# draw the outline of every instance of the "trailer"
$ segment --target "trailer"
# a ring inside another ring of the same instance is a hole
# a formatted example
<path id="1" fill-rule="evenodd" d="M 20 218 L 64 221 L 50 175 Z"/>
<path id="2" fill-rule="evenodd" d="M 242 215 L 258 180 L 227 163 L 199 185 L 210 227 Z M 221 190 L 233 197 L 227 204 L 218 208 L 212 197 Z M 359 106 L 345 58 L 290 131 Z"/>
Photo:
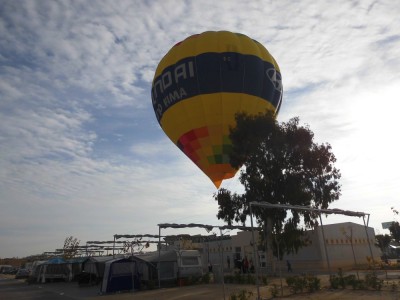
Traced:
<path id="1" fill-rule="evenodd" d="M 164 285 L 169 284 L 179 284 L 183 280 L 200 278 L 203 274 L 203 270 L 200 253 L 196 250 L 170 250 L 166 251 L 158 251 L 142 254 L 137 257 L 152 263 L 158 269 L 159 277 L 153 278 Z"/>

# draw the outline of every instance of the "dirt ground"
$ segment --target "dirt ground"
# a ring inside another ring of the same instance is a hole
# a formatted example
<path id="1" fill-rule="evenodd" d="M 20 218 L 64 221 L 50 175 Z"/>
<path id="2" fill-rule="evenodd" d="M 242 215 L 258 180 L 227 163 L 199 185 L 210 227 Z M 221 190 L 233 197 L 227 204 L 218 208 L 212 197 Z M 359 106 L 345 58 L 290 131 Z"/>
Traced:
<path id="1" fill-rule="evenodd" d="M 4 277 L 4 275 L 0 275 L 0 299 L 7 299 L 12 300 L 21 299 L 22 295 L 24 299 L 42 299 L 111 300 L 126 300 L 130 299 L 157 300 L 229 300 L 232 295 L 236 295 L 244 290 L 253 293 L 248 299 L 257 299 L 257 286 L 251 285 L 223 284 L 203 284 L 188 286 L 167 288 L 145 291 L 120 293 L 111 295 L 99 295 L 99 286 L 85 287 L 79 287 L 76 282 L 67 283 L 63 282 L 40 284 L 33 284 L 29 285 L 22 280 L 16 280 L 12 277 Z M 320 299 L 327 300 L 349 300 L 360 299 L 373 300 L 377 299 L 388 300 L 400 300 L 400 272 L 395 274 L 389 280 L 385 274 L 384 285 L 381 291 L 344 289 L 332 290 L 329 287 L 329 279 L 328 275 L 321 275 L 317 276 L 321 279 L 321 290 L 313 294 L 305 293 L 291 295 L 290 291 L 284 278 L 282 280 L 282 291 L 281 288 L 281 280 L 278 278 L 269 278 L 269 284 L 266 286 L 260 286 L 259 291 L 261 299 L 296 299 L 301 300 L 305 299 L 312 300 Z M 279 293 L 279 297 L 275 298 L 272 297 L 271 290 L 273 285 L 277 286 Z M 393 283 L 397 286 L 396 292 L 391 290 Z M 280 294 L 283 290 L 283 296 Z"/>
<path id="2" fill-rule="evenodd" d="M 230 299 L 230 295 L 239 293 L 242 289 L 253 292 L 249 299 L 257 299 L 257 290 L 252 286 L 237 286 L 227 285 L 225 291 L 225 298 L 221 287 L 214 285 L 207 285 L 203 286 L 194 286 L 190 287 L 174 288 L 163 291 L 164 290 L 142 292 L 137 294 L 125 294 L 102 296 L 101 299 L 114 300 L 140 299 L 145 300 L 215 300 Z M 261 299 L 282 299 L 315 300 L 319 299 L 328 300 L 352 300 L 357 299 L 374 300 L 378 299 L 387 300 L 400 300 L 399 292 L 381 291 L 356 291 L 345 289 L 347 290 L 324 290 L 311 294 L 306 293 L 288 296 L 284 297 L 280 296 L 275 298 L 272 297 L 268 287 L 260 287 L 260 293 Z M 98 296 L 97 298 L 89 298 L 99 300 Z"/>
<path id="3" fill-rule="evenodd" d="M 281 282 L 279 278 L 271 278 L 267 286 L 260 286 L 259 291 L 261 299 L 279 299 L 316 300 L 320 299 L 327 300 L 352 300 L 356 299 L 375 300 L 379 299 L 384 300 L 400 300 L 400 280 L 385 280 L 384 285 L 381 291 L 343 289 L 345 290 L 333 290 L 329 288 L 329 275 L 318 276 L 321 280 L 321 290 L 312 294 L 304 293 L 293 295 L 290 291 L 286 284 L 285 279 L 282 280 L 282 291 L 281 288 Z M 221 284 L 208 284 L 206 285 L 199 285 L 141 292 L 136 294 L 132 298 L 132 294 L 123 294 L 102 296 L 100 300 L 123 300 L 132 299 L 155 300 L 220 300 L 224 299 L 229 300 L 231 295 L 239 293 L 244 290 L 253 293 L 248 299 L 257 299 L 257 287 L 253 285 L 245 285 L 225 284 L 225 287 Z M 278 297 L 273 298 L 271 292 L 273 283 L 277 286 L 279 291 Z M 398 287 L 397 291 L 391 291 L 390 288 L 393 281 Z"/>
<path id="4" fill-rule="evenodd" d="M 385 279 L 386 276 L 381 276 L 384 283 L 381 291 L 365 290 L 353 290 L 349 287 L 345 289 L 339 289 L 335 290 L 330 288 L 329 275 L 319 275 L 318 277 L 321 281 L 321 290 L 314 293 L 308 293 L 292 294 L 287 286 L 285 280 L 283 283 L 283 297 L 280 292 L 278 299 L 319 300 L 317 299 L 330 300 L 349 300 L 360 299 L 373 300 L 377 299 L 386 300 L 400 300 L 400 280 L 394 278 L 392 279 Z M 269 288 L 269 293 L 260 295 L 266 299 L 273 299 Z M 271 282 L 270 286 L 274 283 L 280 287 L 280 280 L 275 279 Z M 397 291 L 392 291 L 392 286 L 393 282 L 397 287 Z"/>

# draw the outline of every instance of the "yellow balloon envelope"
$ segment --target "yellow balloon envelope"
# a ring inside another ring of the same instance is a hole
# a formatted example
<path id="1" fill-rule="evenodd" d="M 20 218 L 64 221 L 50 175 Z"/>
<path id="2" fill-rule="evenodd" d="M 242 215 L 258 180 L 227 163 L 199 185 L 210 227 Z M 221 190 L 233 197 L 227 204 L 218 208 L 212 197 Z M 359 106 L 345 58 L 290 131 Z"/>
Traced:
<path id="1" fill-rule="evenodd" d="M 172 47 L 160 62 L 156 70 L 152 86 L 152 101 L 154 110 L 159 123 L 166 134 L 211 180 L 218 189 L 223 179 L 232 178 L 237 171 L 229 164 L 229 156 L 231 149 L 231 142 L 229 138 L 229 128 L 235 126 L 235 115 L 240 112 L 251 114 L 263 113 L 268 110 L 278 113 L 282 98 L 282 84 L 280 70 L 275 60 L 263 45 L 243 34 L 221 31 L 219 32 L 206 32 L 191 36 Z"/>

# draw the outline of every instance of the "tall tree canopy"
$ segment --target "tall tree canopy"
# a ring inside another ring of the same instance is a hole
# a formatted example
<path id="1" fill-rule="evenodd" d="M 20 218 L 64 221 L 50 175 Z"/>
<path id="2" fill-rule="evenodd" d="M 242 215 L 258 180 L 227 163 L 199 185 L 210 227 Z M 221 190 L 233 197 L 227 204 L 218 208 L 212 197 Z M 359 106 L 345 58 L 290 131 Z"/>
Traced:
<path id="1" fill-rule="evenodd" d="M 399 222 L 397 222 L 393 221 L 389 228 L 390 234 L 391 232 L 391 236 L 396 242 L 400 242 L 400 226 Z M 394 207 L 391 207 L 391 209 L 394 215 L 399 215 L 399 211 Z"/>
<path id="2" fill-rule="evenodd" d="M 391 236 L 396 242 L 400 242 L 400 226 L 399 222 L 392 222 L 392 223 L 389 228 L 390 234 L 391 232 Z"/>
<path id="3" fill-rule="evenodd" d="M 330 203 L 338 199 L 340 195 L 340 187 L 339 180 L 341 176 L 340 172 L 334 165 L 336 159 L 329 144 L 318 144 L 314 142 L 314 133 L 306 126 L 300 126 L 298 117 L 292 118 L 288 122 L 278 123 L 272 114 L 268 113 L 254 116 L 239 113 L 236 117 L 237 126 L 231 130 L 230 135 L 233 145 L 230 161 L 231 165 L 236 168 L 244 166 L 240 174 L 240 181 L 244 187 L 244 194 L 233 193 L 225 189 L 221 189 L 213 196 L 220 206 L 217 217 L 230 224 L 234 221 L 244 223 L 249 213 L 249 203 L 253 201 L 277 204 L 284 204 L 310 206 L 316 208 L 327 208 Z M 291 244 L 286 243 L 286 252 L 296 251 L 300 245 L 297 238 L 293 238 L 293 233 L 297 233 L 298 238 L 303 231 L 298 227 L 302 219 L 307 228 L 318 224 L 317 214 L 309 211 L 304 211 L 277 209 L 263 209 L 255 207 L 253 211 L 259 225 L 263 227 L 267 235 L 273 233 L 281 237 L 290 236 Z"/>
<path id="4" fill-rule="evenodd" d="M 381 253 L 386 253 L 392 239 L 393 238 L 389 235 L 385 234 L 386 235 L 378 234 L 375 237 L 377 245 L 380 249 L 383 252 Z"/>

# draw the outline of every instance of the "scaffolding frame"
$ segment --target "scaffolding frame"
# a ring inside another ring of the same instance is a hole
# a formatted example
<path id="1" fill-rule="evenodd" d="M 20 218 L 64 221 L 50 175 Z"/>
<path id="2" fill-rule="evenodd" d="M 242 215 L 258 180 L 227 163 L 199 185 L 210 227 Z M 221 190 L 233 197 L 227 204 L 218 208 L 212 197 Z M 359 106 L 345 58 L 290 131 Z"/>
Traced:
<path id="1" fill-rule="evenodd" d="M 345 210 L 334 208 L 336 209 L 320 209 L 312 207 L 306 206 L 295 205 L 279 204 L 274 204 L 267 202 L 258 202 L 254 201 L 250 203 L 250 215 L 254 252 L 256 251 L 256 247 L 254 239 L 253 214 L 252 206 L 260 207 L 265 209 L 270 208 L 290 210 L 295 210 L 312 211 L 318 213 L 321 225 L 321 228 L 326 259 L 328 267 L 328 271 L 330 275 L 332 275 L 331 270 L 328 252 L 327 249 L 325 235 L 323 227 L 322 219 L 321 214 L 337 214 L 356 217 L 362 217 L 366 234 L 367 240 L 373 264 L 374 262 L 374 258 L 370 242 L 367 228 L 369 223 L 370 214 L 368 213 Z M 259 282 L 258 278 L 259 276 L 259 265 L 258 256 L 257 254 L 256 267 L 257 299 L 260 299 L 260 295 Z M 364 220 L 367 215 L 367 221 Z"/>
<path id="2" fill-rule="evenodd" d="M 220 229 L 220 235 L 222 238 L 223 234 L 222 231 L 227 229 L 230 230 L 238 229 L 243 230 L 251 230 L 253 236 L 254 234 L 253 227 L 244 226 L 236 225 L 223 225 L 219 226 L 202 224 L 196 224 L 194 223 L 186 224 L 164 223 L 162 224 L 158 224 L 159 230 L 159 247 L 158 252 L 159 250 L 158 275 L 158 279 L 159 289 L 161 286 L 160 276 L 160 272 L 159 265 L 160 267 L 161 247 L 161 229 L 170 228 L 178 229 L 179 228 L 204 228 L 209 232 L 216 228 Z M 221 272 L 223 291 L 223 296 L 225 300 L 226 295 L 224 279 L 224 273 L 223 256 L 224 252 L 222 247 L 221 260 Z M 253 244 L 254 242 L 254 235 L 253 237 Z"/>

